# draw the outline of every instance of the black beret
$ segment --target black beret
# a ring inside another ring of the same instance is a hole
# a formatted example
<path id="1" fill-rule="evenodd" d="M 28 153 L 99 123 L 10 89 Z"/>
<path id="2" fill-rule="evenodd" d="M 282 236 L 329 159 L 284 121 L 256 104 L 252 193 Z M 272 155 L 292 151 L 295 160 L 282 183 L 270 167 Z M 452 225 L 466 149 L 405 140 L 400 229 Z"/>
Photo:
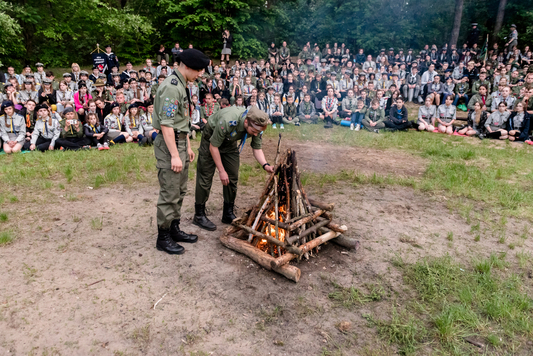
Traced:
<path id="1" fill-rule="evenodd" d="M 208 66 L 210 61 L 209 57 L 202 52 L 194 48 L 190 48 L 185 50 L 178 55 L 178 60 L 188 67 L 194 70 L 201 70 Z"/>
<path id="2" fill-rule="evenodd" d="M 10 107 L 14 106 L 14 105 L 13 101 L 7 100 L 2 103 L 1 108 L 2 110 L 8 107 Z"/>
<path id="3" fill-rule="evenodd" d="M 128 108 L 128 109 L 133 108 L 138 108 L 139 106 L 137 102 L 133 102 L 135 103 L 130 104 Z"/>
<path id="4" fill-rule="evenodd" d="M 110 106 L 110 110 L 111 110 L 116 107 L 119 107 L 119 104 L 117 102 L 113 102 Z"/>
<path id="5" fill-rule="evenodd" d="M 45 109 L 47 110 L 49 109 L 48 106 L 47 106 L 43 104 L 39 104 L 41 105 L 37 105 L 34 110 L 36 112 L 37 112 L 41 109 Z"/>

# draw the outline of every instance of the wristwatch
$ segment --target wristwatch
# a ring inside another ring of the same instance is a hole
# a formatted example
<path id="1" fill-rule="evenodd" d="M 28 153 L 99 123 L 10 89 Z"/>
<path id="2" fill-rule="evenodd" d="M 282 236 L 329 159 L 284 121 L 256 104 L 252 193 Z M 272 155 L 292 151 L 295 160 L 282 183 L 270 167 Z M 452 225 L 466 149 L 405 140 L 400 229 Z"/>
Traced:
<path id="1" fill-rule="evenodd" d="M 265 166 L 268 166 L 266 165 L 270 166 L 271 165 L 267 162 L 268 163 L 263 164 L 262 168 L 265 170 Z"/>

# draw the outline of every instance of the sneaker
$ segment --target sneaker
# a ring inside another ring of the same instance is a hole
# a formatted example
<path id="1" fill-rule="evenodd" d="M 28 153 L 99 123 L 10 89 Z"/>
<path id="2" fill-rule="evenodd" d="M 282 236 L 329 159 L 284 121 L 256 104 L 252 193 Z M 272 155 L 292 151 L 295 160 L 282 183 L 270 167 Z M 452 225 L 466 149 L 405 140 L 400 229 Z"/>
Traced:
<path id="1" fill-rule="evenodd" d="M 280 129 L 284 129 L 284 124 L 280 124 Z"/>
<path id="2" fill-rule="evenodd" d="M 358 123 L 355 128 L 355 131 L 359 131 L 360 130 L 360 126 Z"/>
<path id="3" fill-rule="evenodd" d="M 83 150 L 90 150 L 91 148 L 91 146 L 90 145 L 86 145 L 81 148 Z"/>
<path id="4" fill-rule="evenodd" d="M 106 141 L 103 146 L 104 151 L 105 150 L 109 150 L 109 145 Z"/>
<path id="5" fill-rule="evenodd" d="M 376 132 L 374 133 L 379 134 L 379 129 L 374 129 L 373 132 Z"/>
<path id="6" fill-rule="evenodd" d="M 418 96 L 418 102 L 419 104 L 423 104 L 424 101 L 423 100 L 421 96 Z"/>
<path id="7" fill-rule="evenodd" d="M 100 151 L 104 150 L 104 148 L 102 144 L 98 143 L 97 145 L 97 149 Z"/>
<path id="8" fill-rule="evenodd" d="M 300 124 L 301 123 L 297 122 L 296 121 L 295 126 L 300 126 Z"/>
<path id="9" fill-rule="evenodd" d="M 148 141 L 148 137 L 143 137 L 139 143 L 140 148 L 141 147 L 145 147 L 146 146 Z"/>
<path id="10" fill-rule="evenodd" d="M 350 125 L 350 130 L 352 130 L 353 131 L 355 127 L 355 126 L 352 122 Z"/>
<path id="11" fill-rule="evenodd" d="M 192 130 L 191 134 L 192 140 L 195 140 L 196 138 L 196 131 L 194 130 Z"/>
<path id="12" fill-rule="evenodd" d="M 276 124 L 272 124 L 272 128 L 274 129 L 278 129 L 277 128 Z"/>

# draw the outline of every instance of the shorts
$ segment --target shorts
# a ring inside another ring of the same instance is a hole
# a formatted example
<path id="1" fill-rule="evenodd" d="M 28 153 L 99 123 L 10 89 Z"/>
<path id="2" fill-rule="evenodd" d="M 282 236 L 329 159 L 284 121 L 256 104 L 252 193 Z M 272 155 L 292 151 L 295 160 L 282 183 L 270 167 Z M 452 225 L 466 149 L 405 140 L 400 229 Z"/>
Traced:
<path id="1" fill-rule="evenodd" d="M 122 135 L 122 132 L 117 130 L 109 130 L 108 133 L 108 138 L 109 140 L 113 140 L 119 136 Z"/>

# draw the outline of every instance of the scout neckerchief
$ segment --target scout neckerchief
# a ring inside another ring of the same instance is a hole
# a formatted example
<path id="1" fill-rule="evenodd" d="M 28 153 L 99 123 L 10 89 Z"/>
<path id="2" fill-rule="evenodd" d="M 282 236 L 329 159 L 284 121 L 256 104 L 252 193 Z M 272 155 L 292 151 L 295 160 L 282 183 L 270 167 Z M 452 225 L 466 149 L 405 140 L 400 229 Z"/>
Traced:
<path id="1" fill-rule="evenodd" d="M 26 127 L 29 128 L 31 127 L 31 114 L 27 112 L 26 113 Z"/>
<path id="2" fill-rule="evenodd" d="M 11 132 L 12 133 L 14 133 L 13 117 L 9 117 L 7 118 L 11 120 L 10 126 Z M 6 115 L 7 117 L 7 114 Z"/>
<path id="3" fill-rule="evenodd" d="M 215 105 L 214 102 L 210 108 L 207 103 L 204 106 L 205 113 L 207 117 L 210 117 L 213 113 Z"/>
<path id="4" fill-rule="evenodd" d="M 242 140 L 241 141 L 240 145 L 239 154 L 241 153 L 244 147 L 245 141 L 246 143 L 247 133 L 245 129 L 245 134 Z M 243 114 L 241 115 L 241 119 L 243 119 L 246 115 L 248 112 L 248 110 L 245 110 Z"/>
<path id="5" fill-rule="evenodd" d="M 334 108 L 335 104 L 334 103 L 335 98 L 330 98 L 329 95 L 326 99 L 325 105 L 326 109 L 328 112 L 332 112 Z"/>
<path id="6" fill-rule="evenodd" d="M 151 125 L 152 123 L 152 115 L 151 113 L 147 113 L 146 118 L 147 116 L 147 123 Z"/>

